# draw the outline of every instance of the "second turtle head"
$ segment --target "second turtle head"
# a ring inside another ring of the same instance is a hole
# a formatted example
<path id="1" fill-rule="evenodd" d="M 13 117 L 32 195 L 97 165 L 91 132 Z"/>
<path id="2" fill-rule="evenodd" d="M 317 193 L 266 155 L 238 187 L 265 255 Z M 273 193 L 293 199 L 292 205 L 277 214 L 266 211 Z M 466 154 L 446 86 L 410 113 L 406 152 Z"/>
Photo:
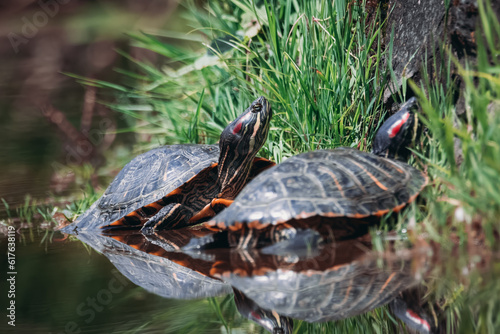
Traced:
<path id="1" fill-rule="evenodd" d="M 373 143 L 373 148 L 372 152 L 377 155 L 389 158 L 394 158 L 399 157 L 405 159 L 409 153 L 407 148 L 416 137 L 418 124 L 416 114 L 419 110 L 417 99 L 412 97 L 400 107 L 399 111 L 387 119 L 382 125 L 375 136 Z"/>

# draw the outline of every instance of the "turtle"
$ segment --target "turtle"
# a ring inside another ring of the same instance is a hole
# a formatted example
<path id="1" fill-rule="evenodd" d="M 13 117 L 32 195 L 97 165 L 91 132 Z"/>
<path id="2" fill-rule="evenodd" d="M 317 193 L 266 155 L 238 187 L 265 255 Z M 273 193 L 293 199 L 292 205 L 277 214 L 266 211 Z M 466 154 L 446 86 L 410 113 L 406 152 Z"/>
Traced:
<path id="1" fill-rule="evenodd" d="M 373 246 L 369 240 L 346 240 L 339 242 L 333 242 L 323 245 L 318 253 L 311 257 L 301 258 L 300 247 L 289 251 L 285 256 L 263 253 L 261 249 L 239 249 L 224 253 L 219 249 L 212 252 L 210 275 L 229 284 L 262 308 L 274 310 L 282 316 L 306 321 L 310 323 L 340 320 L 362 314 L 384 305 L 389 305 L 391 312 L 409 327 L 416 329 L 421 333 L 431 333 L 435 331 L 436 326 L 415 296 L 406 293 L 419 289 L 421 275 L 427 272 L 431 253 L 429 246 L 422 246 L 397 254 L 389 249 L 383 254 L 371 250 Z"/>
<path id="2" fill-rule="evenodd" d="M 166 298 L 188 300 L 225 295 L 232 292 L 231 286 L 216 278 L 212 278 L 183 266 L 161 256 L 157 256 L 159 247 L 149 243 L 139 231 L 129 230 L 115 231 L 125 233 L 120 240 L 103 235 L 94 230 L 84 230 L 76 235 L 77 238 L 105 256 L 115 267 L 119 272 L 133 283 L 143 288 L 147 291 Z M 127 243 L 121 241 L 126 239 Z"/>
<path id="3" fill-rule="evenodd" d="M 275 334 L 289 334 L 293 333 L 293 319 L 279 314 L 273 310 L 269 310 L 260 306 L 240 291 L 233 288 L 234 301 L 239 313 L 248 319 L 256 323 L 269 332 Z"/>
<path id="4" fill-rule="evenodd" d="M 416 98 L 412 98 L 402 105 L 399 111 L 393 115 L 381 126 L 374 139 L 372 153 L 364 152 L 351 148 L 342 147 L 331 150 L 320 150 L 303 153 L 292 157 L 262 173 L 246 185 L 230 206 L 203 224 L 220 232 L 206 239 L 193 240 L 184 248 L 189 249 L 198 249 L 216 247 L 232 247 L 243 248 L 260 247 L 297 236 L 297 229 L 303 230 L 313 224 L 331 224 L 339 226 L 339 230 L 347 233 L 340 238 L 347 238 L 365 233 L 369 225 L 379 221 L 380 217 L 390 212 L 397 212 L 415 199 L 427 183 L 426 174 L 402 161 L 396 160 L 399 152 L 405 149 L 416 128 L 418 106 Z"/>
<path id="5" fill-rule="evenodd" d="M 290 328 L 294 318 L 310 322 L 323 322 L 343 319 L 367 312 L 378 307 L 388 304 L 392 312 L 409 327 L 416 329 L 421 333 L 433 333 L 436 325 L 421 306 L 421 296 L 407 293 L 417 291 L 421 278 L 427 271 L 432 249 L 426 244 L 417 246 L 410 250 L 395 252 L 392 248 L 383 253 L 372 251 L 373 246 L 370 240 L 363 238 L 330 243 L 312 247 L 313 251 L 306 256 L 300 247 L 291 248 L 286 254 L 271 254 L 260 249 L 233 249 L 229 248 L 215 249 L 201 256 L 191 253 L 176 251 L 198 234 L 206 234 L 211 232 L 202 227 L 157 232 L 165 242 L 151 241 L 151 235 L 115 234 L 110 237 L 135 249 L 165 259 L 183 267 L 183 273 L 189 268 L 198 275 L 203 275 L 217 283 L 224 282 L 232 287 L 238 310 L 248 318 L 255 321 L 270 331 L 283 326 Z"/>
<path id="6" fill-rule="evenodd" d="M 255 322 L 271 333 L 280 333 L 287 334 L 293 332 L 293 320 L 256 304 L 242 293 L 218 278 L 208 275 L 213 264 L 204 260 L 193 258 L 188 255 L 177 251 L 183 244 L 196 235 L 202 235 L 214 232 L 200 227 L 191 229 L 185 228 L 173 230 L 164 230 L 157 232 L 164 237 L 164 244 L 160 245 L 156 242 L 151 242 L 152 235 L 142 233 L 136 230 L 110 230 L 105 235 L 94 233 L 97 231 L 84 231 L 76 236 L 107 257 L 116 268 L 133 283 L 152 293 L 168 298 L 187 300 L 227 295 L 232 292 L 237 310 L 243 316 Z"/>
<path id="7" fill-rule="evenodd" d="M 225 128 L 221 135 L 219 145 L 169 145 L 157 148 L 136 157 L 122 169 L 101 197 L 74 223 L 63 228 L 62 232 L 102 229 L 141 228 L 147 230 L 155 228 L 176 228 L 187 225 L 214 215 L 225 206 L 229 205 L 248 179 L 275 164 L 268 160 L 255 157 L 267 138 L 272 111 L 269 103 L 263 96 L 253 101 L 245 111 Z"/>

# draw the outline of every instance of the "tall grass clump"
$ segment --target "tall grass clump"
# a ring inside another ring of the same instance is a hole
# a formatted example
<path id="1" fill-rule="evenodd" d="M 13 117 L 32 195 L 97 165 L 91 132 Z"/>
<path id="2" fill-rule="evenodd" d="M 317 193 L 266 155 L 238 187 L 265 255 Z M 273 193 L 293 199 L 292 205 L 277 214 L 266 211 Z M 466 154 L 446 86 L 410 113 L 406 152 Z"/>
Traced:
<path id="1" fill-rule="evenodd" d="M 478 1 L 479 13 L 479 25 L 475 34 L 477 46 L 475 61 L 460 61 L 456 59 L 446 44 L 432 58 L 432 63 L 426 59 L 424 68 L 433 68 L 433 75 L 423 72 L 423 82 L 419 85 L 409 82 L 417 94 L 422 108 L 422 119 L 427 129 L 421 150 L 415 152 L 425 167 L 432 182 L 424 194 L 425 208 L 419 230 L 423 232 L 439 247 L 439 253 L 442 263 L 433 270 L 427 283 L 429 300 L 434 301 L 443 322 L 442 331 L 449 333 L 495 333 L 500 331 L 500 323 L 497 316 L 499 308 L 498 289 L 498 264 L 498 244 L 500 225 L 500 125 L 500 23 L 493 10 L 489 0 Z M 464 89 L 458 90 L 458 81 L 462 81 Z M 462 96 L 455 105 L 457 95 Z"/>
<path id="2" fill-rule="evenodd" d="M 428 130 L 427 144 L 420 154 L 428 168 L 429 174 L 434 181 L 430 189 L 427 210 L 428 214 L 426 226 L 434 240 L 441 241 L 441 235 L 449 236 L 450 232 L 456 232 L 461 240 L 466 240 L 473 224 L 478 224 L 483 228 L 489 245 L 494 247 L 500 227 L 500 143 L 500 24 L 491 7 L 489 1 L 479 1 L 480 26 L 477 33 L 477 62 L 473 63 L 466 62 L 462 64 L 445 48 L 443 63 L 432 65 L 438 74 L 433 80 L 426 74 L 421 87 L 413 86 L 419 97 L 424 115 L 423 120 Z M 457 73 L 465 85 L 465 90 L 460 92 L 464 98 L 463 114 L 457 115 L 458 107 L 452 104 L 453 96 L 456 92 L 450 74 L 452 67 L 456 68 Z"/>
<path id="3" fill-rule="evenodd" d="M 124 53 L 137 67 L 137 71 L 121 71 L 132 85 L 117 85 L 97 81 L 83 80 L 88 84 L 114 89 L 120 92 L 120 102 L 112 104 L 112 108 L 134 118 L 135 123 L 130 130 L 156 135 L 151 146 L 182 142 L 211 143 L 217 140 L 223 128 L 249 105 L 256 97 L 263 95 L 271 101 L 274 113 L 270 135 L 262 153 L 280 162 L 283 158 L 303 151 L 341 146 L 355 146 L 366 150 L 380 117 L 380 102 L 386 75 L 382 65 L 381 24 L 377 21 L 367 27 L 363 7 L 351 1 L 266 1 L 235 0 L 231 1 L 210 1 L 201 9 L 188 0 L 185 4 L 187 13 L 186 19 L 193 28 L 189 34 L 181 35 L 170 32 L 142 33 L 131 34 L 134 45 L 155 51 L 169 60 L 159 69 L 134 59 Z M 174 37 L 189 43 L 190 47 L 173 45 L 163 42 L 165 37 Z"/>

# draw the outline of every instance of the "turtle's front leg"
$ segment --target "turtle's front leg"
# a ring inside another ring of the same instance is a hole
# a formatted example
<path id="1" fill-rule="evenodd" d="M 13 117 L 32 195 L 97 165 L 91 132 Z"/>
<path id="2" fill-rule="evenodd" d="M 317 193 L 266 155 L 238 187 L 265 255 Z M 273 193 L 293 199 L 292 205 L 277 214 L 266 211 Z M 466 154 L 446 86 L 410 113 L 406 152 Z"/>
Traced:
<path id="1" fill-rule="evenodd" d="M 190 218 L 190 223 L 192 224 L 199 223 L 203 222 L 216 215 L 224 209 L 230 206 L 234 202 L 231 200 L 220 198 L 214 198 L 213 200 L 197 213 Z"/>
<path id="2" fill-rule="evenodd" d="M 170 204 L 165 206 L 146 222 L 142 228 L 141 231 L 146 234 L 150 234 L 156 230 L 173 229 L 177 229 L 191 225 L 190 220 L 194 213 L 192 209 L 180 203 Z"/>

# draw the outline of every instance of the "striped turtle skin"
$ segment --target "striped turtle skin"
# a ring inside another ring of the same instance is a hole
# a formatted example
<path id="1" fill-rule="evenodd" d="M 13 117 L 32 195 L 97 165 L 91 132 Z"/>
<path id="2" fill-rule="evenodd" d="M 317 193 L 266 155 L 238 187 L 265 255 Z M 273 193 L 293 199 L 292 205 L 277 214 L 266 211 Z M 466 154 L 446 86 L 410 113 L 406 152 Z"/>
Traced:
<path id="1" fill-rule="evenodd" d="M 236 230 L 244 224 L 257 229 L 286 222 L 292 219 L 304 219 L 318 216 L 329 218 L 345 217 L 358 219 L 373 216 L 379 217 L 391 211 L 398 211 L 418 195 L 427 182 L 426 175 L 405 163 L 348 148 L 339 148 L 334 150 L 322 150 L 304 153 L 290 158 L 284 162 L 264 172 L 246 186 L 231 206 L 209 221 L 205 225 Z"/>

